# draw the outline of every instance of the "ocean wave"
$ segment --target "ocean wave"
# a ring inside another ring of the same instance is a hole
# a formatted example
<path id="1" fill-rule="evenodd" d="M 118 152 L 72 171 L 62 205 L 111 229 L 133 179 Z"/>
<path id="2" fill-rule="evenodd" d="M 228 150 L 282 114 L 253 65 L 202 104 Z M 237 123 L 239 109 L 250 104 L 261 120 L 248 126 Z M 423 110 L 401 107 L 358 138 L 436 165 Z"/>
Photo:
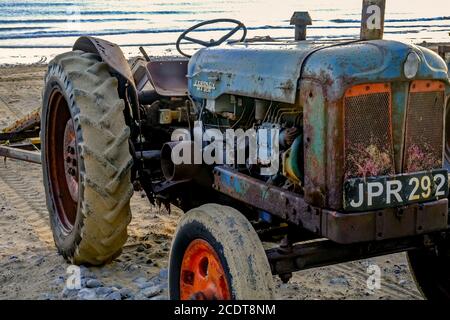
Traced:
<path id="1" fill-rule="evenodd" d="M 50 30 L 46 27 L 15 27 L 13 28 L 0 28 L 4 33 L 0 35 L 0 40 L 30 39 L 45 38 L 61 38 L 68 37 L 91 36 L 107 36 L 133 34 L 153 34 L 176 33 L 181 33 L 185 31 L 185 28 L 145 29 L 108 29 L 93 31 L 63 30 Z M 389 25 L 385 27 L 385 34 L 397 34 L 416 33 L 425 28 L 431 28 L 427 25 L 404 26 L 398 25 Z M 248 26 L 246 29 L 255 31 L 262 30 L 290 30 L 294 28 L 293 26 L 275 25 L 264 25 L 262 26 Z M 307 29 L 317 30 L 326 29 L 340 29 L 344 30 L 359 29 L 359 26 L 351 25 L 340 26 L 332 25 L 324 26 L 311 26 Z M 196 31 L 201 33 L 221 31 L 229 31 L 230 28 L 220 27 L 214 28 L 204 28 Z M 432 25 L 433 32 L 440 31 L 445 31 L 450 29 L 450 25 Z M 37 30 L 33 32 L 16 32 L 23 30 Z"/>
<path id="2" fill-rule="evenodd" d="M 0 3 L 0 8 L 11 7 L 35 7 L 33 8 L 40 7 L 59 7 L 76 6 L 83 6 L 83 2 L 72 2 L 68 1 L 66 2 L 8 2 Z"/>
<path id="3" fill-rule="evenodd" d="M 108 16 L 131 15 L 184 15 L 207 14 L 211 14 L 224 13 L 228 11 L 222 10 L 203 10 L 200 12 L 197 10 L 165 10 L 143 11 L 125 11 L 117 10 L 113 11 L 99 10 L 80 10 L 80 15 L 83 16 L 103 16 L 108 15 Z M 24 10 L 18 10 L 12 9 L 10 10 L 3 10 L 2 15 L 19 16 L 32 16 L 36 15 L 36 9 Z M 70 10 L 40 10 L 38 15 L 68 15 Z M 69 9 L 73 9 L 74 7 L 69 6 Z"/>
<path id="4" fill-rule="evenodd" d="M 15 31 L 32 30 L 44 30 L 50 28 L 48 27 L 41 27 L 37 26 L 31 27 L 26 27 L 20 26 L 22 27 L 0 27 L 0 32 L 8 32 Z"/>
<path id="5" fill-rule="evenodd" d="M 394 19 L 387 19 L 384 21 L 388 23 L 393 22 L 415 22 L 436 21 L 441 21 L 450 20 L 450 16 L 442 16 L 440 17 L 436 17 L 418 18 L 408 19 L 410 18 Z M 361 20 L 357 19 L 332 19 L 331 22 L 338 23 L 361 23 Z"/>
<path id="6" fill-rule="evenodd" d="M 68 20 L 68 18 L 64 19 L 31 19 L 21 20 L 17 19 L 7 20 L 0 20 L 0 25 L 5 24 L 51 24 L 66 23 Z M 82 23 L 103 22 L 110 22 L 131 21 L 143 21 L 146 19 L 138 18 L 111 18 L 99 19 L 93 18 L 91 19 L 81 19 L 76 22 L 78 22 Z"/>
<path id="7" fill-rule="evenodd" d="M 94 31 L 89 31 L 83 32 L 72 30 L 45 31 L 10 34 L 0 34 L 0 40 L 28 39 L 45 38 L 61 38 L 68 37 L 91 36 L 106 36 L 115 35 L 138 34 L 146 34 L 169 33 L 181 33 L 185 31 L 185 28 L 172 28 L 168 29 L 146 29 L 142 30 L 124 29 L 116 30 L 118 29 Z M 288 26 L 263 26 L 259 27 L 247 27 L 248 30 L 257 30 L 280 29 L 291 29 L 294 27 Z M 230 28 L 207 28 L 196 31 L 199 32 L 229 31 Z"/>

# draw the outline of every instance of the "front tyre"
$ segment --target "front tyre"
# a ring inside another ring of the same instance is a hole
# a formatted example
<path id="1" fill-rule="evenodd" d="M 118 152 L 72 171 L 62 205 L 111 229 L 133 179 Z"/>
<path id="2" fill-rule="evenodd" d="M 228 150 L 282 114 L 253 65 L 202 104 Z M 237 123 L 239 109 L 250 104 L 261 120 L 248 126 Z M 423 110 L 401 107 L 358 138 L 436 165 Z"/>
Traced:
<path id="1" fill-rule="evenodd" d="M 129 150 L 128 139 L 131 132 L 125 123 L 123 112 L 125 104 L 118 96 L 118 80 L 110 75 L 108 67 L 96 54 L 74 51 L 57 56 L 49 65 L 46 76 L 41 117 L 42 164 L 47 205 L 50 215 L 50 222 L 55 242 L 59 252 L 71 263 L 97 265 L 109 262 L 119 255 L 127 237 L 127 227 L 131 218 L 129 202 L 133 192 L 130 176 L 132 161 Z"/>
<path id="2" fill-rule="evenodd" d="M 233 208 L 216 204 L 207 204 L 191 210 L 184 215 L 179 224 L 172 243 L 169 264 L 169 284 L 170 298 L 176 300 L 186 300 L 190 299 L 201 300 L 268 300 L 274 298 L 273 276 L 263 246 L 255 231 L 248 220 L 239 212 Z"/>

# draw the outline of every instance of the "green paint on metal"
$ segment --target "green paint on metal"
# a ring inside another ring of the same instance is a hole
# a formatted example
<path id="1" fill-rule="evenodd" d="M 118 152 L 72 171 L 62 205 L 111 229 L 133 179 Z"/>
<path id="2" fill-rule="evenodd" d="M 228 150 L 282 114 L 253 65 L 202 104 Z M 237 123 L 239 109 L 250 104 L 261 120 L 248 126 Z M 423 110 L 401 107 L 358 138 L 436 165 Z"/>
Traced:
<path id="1" fill-rule="evenodd" d="M 401 171 L 403 155 L 403 150 L 405 135 L 405 127 L 407 102 L 408 96 L 409 82 L 397 82 L 392 84 L 392 120 L 393 126 L 392 130 L 393 132 L 394 154 L 395 163 L 396 171 L 399 172 Z"/>

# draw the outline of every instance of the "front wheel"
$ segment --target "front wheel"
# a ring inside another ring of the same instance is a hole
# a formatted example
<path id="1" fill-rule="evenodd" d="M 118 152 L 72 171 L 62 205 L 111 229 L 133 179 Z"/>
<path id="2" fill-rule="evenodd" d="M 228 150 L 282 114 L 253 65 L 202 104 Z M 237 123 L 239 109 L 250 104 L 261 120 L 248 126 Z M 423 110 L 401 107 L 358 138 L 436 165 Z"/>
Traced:
<path id="1" fill-rule="evenodd" d="M 169 284 L 170 298 L 177 300 L 268 300 L 274 297 L 273 279 L 268 261 L 263 246 L 251 224 L 242 214 L 233 208 L 215 204 L 207 204 L 189 211 L 180 221 L 171 247 L 169 266 Z"/>

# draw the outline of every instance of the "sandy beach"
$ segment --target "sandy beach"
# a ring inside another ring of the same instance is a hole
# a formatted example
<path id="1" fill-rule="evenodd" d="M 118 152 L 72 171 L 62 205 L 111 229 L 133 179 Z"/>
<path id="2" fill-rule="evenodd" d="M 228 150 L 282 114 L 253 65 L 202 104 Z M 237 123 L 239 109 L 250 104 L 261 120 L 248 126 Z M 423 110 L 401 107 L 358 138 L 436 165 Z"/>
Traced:
<path id="1" fill-rule="evenodd" d="M 58 255 L 52 238 L 44 196 L 40 166 L 17 161 L 0 159 L 0 299 L 167 299 L 167 261 L 172 235 L 182 213 L 174 207 L 169 215 L 164 209 L 151 206 L 145 197 L 137 193 L 133 196 L 131 206 L 133 219 L 129 227 L 129 238 L 120 257 L 110 264 L 100 268 L 82 268 L 83 284 L 86 288 L 79 290 L 67 290 L 66 285 L 68 264 Z M 304 271 L 296 273 L 289 284 L 283 284 L 277 278 L 277 299 L 422 299 L 410 274 L 405 254 L 399 254 Z M 46 66 L 42 65 L 0 67 L 0 129 L 41 106 L 41 93 Z M 366 282 L 368 278 L 367 267 L 373 263 L 381 268 L 381 289 L 371 292 L 367 290 Z"/>

